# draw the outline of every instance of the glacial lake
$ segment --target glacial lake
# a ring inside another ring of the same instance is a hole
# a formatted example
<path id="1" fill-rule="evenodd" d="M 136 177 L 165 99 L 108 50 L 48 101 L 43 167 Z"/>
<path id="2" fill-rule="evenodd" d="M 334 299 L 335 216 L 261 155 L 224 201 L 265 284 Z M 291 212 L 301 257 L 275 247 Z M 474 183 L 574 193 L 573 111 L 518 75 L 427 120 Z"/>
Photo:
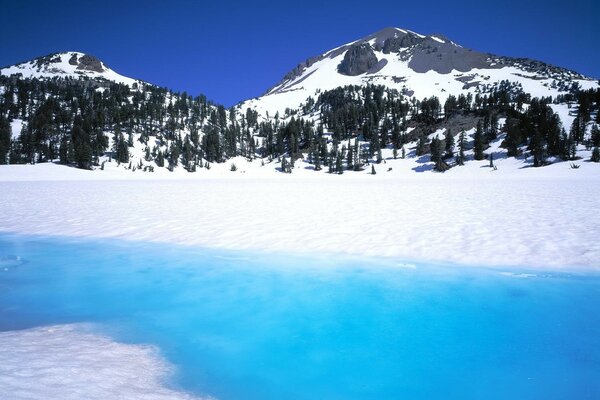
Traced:
<path id="1" fill-rule="evenodd" d="M 424 265 L 390 260 L 325 255 L 311 256 L 210 250 L 172 245 L 108 240 L 81 240 L 0 234 L 0 332 L 58 324 L 89 323 L 119 343 L 156 345 L 162 357 L 177 368 L 166 384 L 171 388 L 222 400 L 377 399 L 600 399 L 600 275 L 590 274 Z"/>

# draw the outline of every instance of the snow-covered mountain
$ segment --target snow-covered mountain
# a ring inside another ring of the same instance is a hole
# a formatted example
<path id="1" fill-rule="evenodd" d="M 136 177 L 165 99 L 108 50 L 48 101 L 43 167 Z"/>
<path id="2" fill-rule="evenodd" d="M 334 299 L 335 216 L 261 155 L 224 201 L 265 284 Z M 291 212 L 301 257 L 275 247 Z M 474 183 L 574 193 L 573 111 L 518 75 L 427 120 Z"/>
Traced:
<path id="1" fill-rule="evenodd" d="M 257 111 L 261 117 L 266 118 L 276 113 L 283 114 L 286 108 L 297 109 L 310 97 L 316 98 L 320 92 L 348 85 L 383 85 L 397 90 L 408 98 L 414 97 L 418 100 L 435 95 L 443 103 L 449 95 L 488 93 L 503 81 L 509 81 L 533 97 L 555 96 L 567 92 L 577 83 L 582 90 L 599 87 L 598 81 L 569 70 L 526 58 L 512 58 L 483 53 L 465 48 L 441 35 L 424 35 L 401 28 L 386 28 L 364 38 L 348 43 L 305 61 L 284 76 L 282 80 L 260 97 L 240 103 L 240 109 L 245 110 L 249 107 Z"/>
<path id="2" fill-rule="evenodd" d="M 120 75 L 94 56 L 78 52 L 69 51 L 40 57 L 11 66 L 0 69 L 0 75 L 9 76 L 20 74 L 23 79 L 33 78 L 42 79 L 63 78 L 105 80 L 117 83 L 125 84 L 131 86 L 135 83 L 142 83 L 141 81 Z"/>
<path id="3" fill-rule="evenodd" d="M 386 172 L 397 171 L 391 164 L 410 171 L 448 170 L 469 161 L 475 165 L 516 169 L 584 159 L 600 162 L 600 82 L 569 70 L 533 60 L 497 56 L 467 49 L 441 35 L 423 35 L 401 28 L 388 28 L 341 46 L 302 62 L 262 96 L 241 103 L 228 110 L 201 95 L 193 97 L 120 75 L 93 56 L 78 52 L 57 53 L 0 69 L 0 164 L 55 162 L 87 169 L 125 169 L 150 172 L 161 168 L 193 172 L 205 171 L 244 172 L 251 164 L 264 171 L 357 171 L 376 172 L 372 164 L 388 164 Z"/>

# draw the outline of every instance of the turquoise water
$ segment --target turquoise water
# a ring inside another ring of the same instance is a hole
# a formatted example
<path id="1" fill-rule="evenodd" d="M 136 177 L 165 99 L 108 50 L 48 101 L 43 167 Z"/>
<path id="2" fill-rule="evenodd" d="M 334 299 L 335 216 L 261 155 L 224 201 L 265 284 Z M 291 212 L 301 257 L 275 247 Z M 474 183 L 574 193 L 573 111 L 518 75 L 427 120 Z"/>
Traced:
<path id="1" fill-rule="evenodd" d="M 499 270 L 439 267 L 416 264 L 414 269 L 386 260 L 216 251 L 165 245 L 98 240 L 81 241 L 0 234 L 0 331 L 54 324 L 90 321 L 120 342 L 158 345 L 162 355 L 179 369 L 170 385 L 193 393 L 210 395 L 222 400 L 329 399 L 600 399 L 600 279 L 599 275 L 547 274 L 522 278 L 500 274 Z"/>

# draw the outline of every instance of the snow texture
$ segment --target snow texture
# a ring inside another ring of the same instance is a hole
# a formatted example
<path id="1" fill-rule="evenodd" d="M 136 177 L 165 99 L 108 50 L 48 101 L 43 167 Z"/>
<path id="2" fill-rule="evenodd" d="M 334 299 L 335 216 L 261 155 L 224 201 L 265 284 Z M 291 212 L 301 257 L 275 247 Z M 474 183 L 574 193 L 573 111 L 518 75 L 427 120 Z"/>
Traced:
<path id="1" fill-rule="evenodd" d="M 190 400 L 199 398 L 184 393 L 168 389 L 164 381 L 172 371 L 170 367 L 160 358 L 156 349 L 150 346 L 122 344 L 113 341 L 106 337 L 89 332 L 89 326 L 77 324 L 36 328 L 18 331 L 0 332 L 0 398 L 8 400 L 38 400 L 52 399 L 75 400 L 85 399 L 92 400 L 117 399 L 162 400 Z"/>
<path id="2" fill-rule="evenodd" d="M 407 168 L 385 172 L 383 164 L 377 166 L 378 174 L 348 173 L 338 176 L 300 170 L 290 175 L 272 172 L 263 174 L 225 173 L 211 169 L 212 175 L 178 174 L 179 179 L 167 179 L 168 175 L 136 175 L 145 179 L 133 180 L 135 174 L 116 171 L 82 171 L 50 164 L 31 166 L 5 166 L 0 168 L 0 231 L 32 234 L 122 238 L 128 240 L 155 241 L 223 248 L 289 252 L 342 253 L 360 255 L 395 257 L 400 260 L 443 263 L 473 266 L 499 266 L 549 269 L 600 270 L 600 243 L 595 239 L 600 232 L 600 214 L 596 211 L 600 194 L 600 175 L 591 163 L 585 163 L 578 169 L 571 169 L 566 162 L 545 167 L 507 170 L 514 159 L 505 159 L 497 171 L 490 169 L 485 161 L 454 168 L 444 174 L 416 173 Z"/>

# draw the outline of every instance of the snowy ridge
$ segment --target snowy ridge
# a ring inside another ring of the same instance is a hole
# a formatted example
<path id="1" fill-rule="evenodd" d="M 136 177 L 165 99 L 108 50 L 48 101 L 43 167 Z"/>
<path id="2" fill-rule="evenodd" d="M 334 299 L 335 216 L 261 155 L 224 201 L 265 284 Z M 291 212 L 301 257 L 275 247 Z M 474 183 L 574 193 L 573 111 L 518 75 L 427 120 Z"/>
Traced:
<path id="1" fill-rule="evenodd" d="M 33 60 L 0 69 L 0 75 L 8 76 L 20 74 L 23 78 L 28 79 L 34 78 L 41 79 L 61 78 L 84 79 L 102 79 L 131 86 L 136 83 L 142 83 L 141 81 L 126 77 L 117 73 L 108 67 L 101 61 L 92 56 L 79 52 L 70 51 L 37 58 Z"/>
<path id="2" fill-rule="evenodd" d="M 466 49 L 439 34 L 427 36 L 399 28 L 386 28 L 376 33 L 333 49 L 298 66 L 263 96 L 240 103 L 239 108 L 244 111 L 249 107 L 258 111 L 260 116 L 266 119 L 278 113 L 282 116 L 286 108 L 299 109 L 309 96 L 316 99 L 320 92 L 348 85 L 382 85 L 397 90 L 408 98 L 422 99 L 436 95 L 442 103 L 450 96 L 470 93 L 474 95 L 485 85 L 492 86 L 506 80 L 520 84 L 525 92 L 534 97 L 556 96 L 567 92 L 566 87 L 574 83 L 579 84 L 582 90 L 599 87 L 598 81 L 558 67 L 527 59 L 516 59 L 486 54 Z M 367 44 L 378 59 L 378 69 L 370 70 L 356 76 L 343 75 L 337 69 L 352 45 Z M 383 45 L 389 40 L 393 45 L 393 39 L 402 39 L 396 47 Z"/>

